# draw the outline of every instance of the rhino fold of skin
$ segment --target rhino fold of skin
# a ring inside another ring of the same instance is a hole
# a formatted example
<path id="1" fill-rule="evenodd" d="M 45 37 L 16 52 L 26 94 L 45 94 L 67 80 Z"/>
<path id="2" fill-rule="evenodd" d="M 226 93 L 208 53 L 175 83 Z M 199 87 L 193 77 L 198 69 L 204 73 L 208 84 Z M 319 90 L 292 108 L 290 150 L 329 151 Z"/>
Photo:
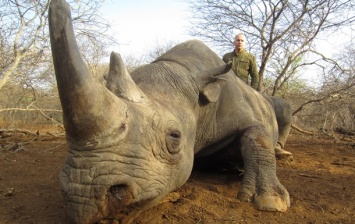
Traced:
<path id="1" fill-rule="evenodd" d="M 117 219 L 123 222 L 130 222 L 143 210 L 155 205 L 168 193 L 175 190 L 186 182 L 191 173 L 194 157 L 206 157 L 220 151 L 227 145 L 239 145 L 232 150 L 238 151 L 244 162 L 244 175 L 241 188 L 237 196 L 240 200 L 252 200 L 258 210 L 285 211 L 290 205 L 289 194 L 276 177 L 276 162 L 274 151 L 275 145 L 284 146 L 290 127 L 290 104 L 279 98 L 263 96 L 237 78 L 230 69 L 219 57 L 200 41 L 192 40 L 176 46 L 150 64 L 140 67 L 129 75 L 119 54 L 111 53 L 110 68 L 106 86 L 99 82 L 92 76 L 79 51 L 73 30 L 69 5 L 63 0 L 52 0 L 49 12 L 50 35 L 53 59 L 60 99 L 63 110 L 63 119 L 69 149 L 60 178 L 69 219 L 74 223 L 95 223 L 105 219 Z"/>

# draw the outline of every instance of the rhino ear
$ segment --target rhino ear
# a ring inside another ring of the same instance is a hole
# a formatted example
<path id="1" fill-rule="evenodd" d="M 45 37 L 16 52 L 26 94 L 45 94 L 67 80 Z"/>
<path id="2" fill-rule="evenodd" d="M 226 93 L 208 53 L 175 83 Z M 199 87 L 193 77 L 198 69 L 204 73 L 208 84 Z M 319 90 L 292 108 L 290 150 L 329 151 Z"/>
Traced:
<path id="1" fill-rule="evenodd" d="M 209 76 L 209 80 L 205 86 L 203 86 L 203 88 L 201 92 L 209 102 L 216 102 L 218 99 L 225 83 L 226 81 L 227 80 L 221 77 L 220 76 L 230 71 L 232 65 L 233 64 L 229 63 L 228 64 L 214 69 L 207 73 Z"/>
<path id="2" fill-rule="evenodd" d="M 222 90 L 226 80 L 221 78 L 220 77 L 217 81 L 210 83 L 207 84 L 203 89 L 201 93 L 202 93 L 209 102 L 216 102 L 218 99 Z"/>

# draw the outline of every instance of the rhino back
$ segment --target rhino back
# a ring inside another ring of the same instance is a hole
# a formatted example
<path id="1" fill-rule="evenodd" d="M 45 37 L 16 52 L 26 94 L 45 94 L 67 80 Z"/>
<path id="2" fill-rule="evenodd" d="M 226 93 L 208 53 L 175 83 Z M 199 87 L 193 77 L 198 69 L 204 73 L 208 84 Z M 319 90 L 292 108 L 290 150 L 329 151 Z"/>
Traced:
<path id="1" fill-rule="evenodd" d="M 148 95 L 156 100 L 173 108 L 179 106 L 190 107 L 193 112 L 191 116 L 197 116 L 197 123 L 195 152 L 211 144 L 225 140 L 250 126 L 265 125 L 270 132 L 274 134 L 273 138 L 277 141 L 277 125 L 273 105 L 260 94 L 235 76 L 233 72 L 231 71 L 221 76 L 226 81 L 218 101 L 214 103 L 207 103 L 201 102 L 200 89 L 206 79 L 207 71 L 225 64 L 213 51 L 200 41 L 192 40 L 180 44 L 173 48 L 153 62 L 138 69 L 131 74 L 137 85 Z"/>

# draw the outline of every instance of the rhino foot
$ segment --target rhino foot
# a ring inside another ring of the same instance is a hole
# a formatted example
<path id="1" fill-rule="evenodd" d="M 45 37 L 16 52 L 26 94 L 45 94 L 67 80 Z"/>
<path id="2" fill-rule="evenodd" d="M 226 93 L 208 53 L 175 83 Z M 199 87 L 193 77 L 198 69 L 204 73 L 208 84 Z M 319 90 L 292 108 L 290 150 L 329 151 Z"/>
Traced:
<path id="1" fill-rule="evenodd" d="M 257 209 L 259 210 L 268 211 L 272 211 L 285 212 L 290 205 L 288 200 L 283 199 L 279 196 L 258 196 L 254 198 L 254 202 Z"/>
<path id="2" fill-rule="evenodd" d="M 286 159 L 292 161 L 293 159 L 293 154 L 290 152 L 280 148 L 275 148 L 275 155 L 277 159 Z"/>
<path id="3" fill-rule="evenodd" d="M 257 189 L 254 195 L 253 201 L 255 205 L 255 207 L 259 210 L 268 211 L 272 211 L 285 212 L 290 205 L 290 199 L 289 194 L 285 187 L 277 180 L 274 182 L 270 182 L 273 184 L 266 184 L 262 187 L 258 188 Z"/>
<path id="4" fill-rule="evenodd" d="M 277 194 L 279 193 L 274 192 L 273 195 L 265 195 L 267 194 L 259 195 L 253 196 L 245 192 L 239 192 L 237 196 L 237 197 L 240 201 L 249 202 L 253 201 L 253 202 L 255 206 L 258 210 L 266 211 L 270 211 L 285 212 L 290 205 L 290 200 L 289 195 L 287 191 L 282 191 L 283 195 Z"/>
<path id="5" fill-rule="evenodd" d="M 252 198 L 251 195 L 248 194 L 243 192 L 239 192 L 237 196 L 237 198 L 241 201 L 246 202 L 250 202 Z"/>

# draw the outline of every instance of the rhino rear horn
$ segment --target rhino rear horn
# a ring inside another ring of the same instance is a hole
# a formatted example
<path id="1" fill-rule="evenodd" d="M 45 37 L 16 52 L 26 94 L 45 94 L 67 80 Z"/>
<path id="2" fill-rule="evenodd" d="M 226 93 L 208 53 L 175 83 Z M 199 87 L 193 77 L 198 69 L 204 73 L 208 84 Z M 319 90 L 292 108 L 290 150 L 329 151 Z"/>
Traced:
<path id="1" fill-rule="evenodd" d="M 108 74 L 106 87 L 112 92 L 119 97 L 128 100 L 135 102 L 142 102 L 145 98 L 144 94 L 135 83 L 128 72 L 120 55 L 112 51 L 110 58 L 109 74 Z"/>

